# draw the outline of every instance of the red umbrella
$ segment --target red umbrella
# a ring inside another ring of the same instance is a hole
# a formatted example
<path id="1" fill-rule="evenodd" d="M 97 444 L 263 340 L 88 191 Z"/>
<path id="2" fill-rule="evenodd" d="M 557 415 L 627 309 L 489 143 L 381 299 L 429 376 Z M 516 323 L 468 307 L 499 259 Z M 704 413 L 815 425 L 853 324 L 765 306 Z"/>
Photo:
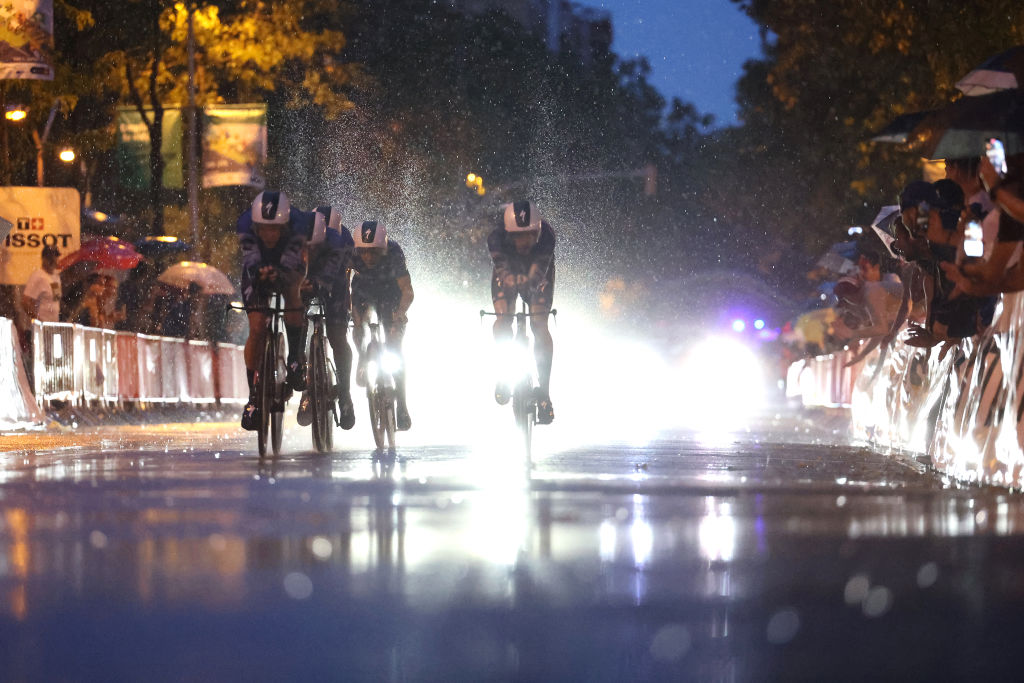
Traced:
<path id="1" fill-rule="evenodd" d="M 58 262 L 58 267 L 63 269 L 76 263 L 88 261 L 96 263 L 98 268 L 111 268 L 121 270 L 127 270 L 136 267 L 143 258 L 130 243 L 122 241 L 115 237 L 110 236 L 102 238 L 93 239 L 84 243 L 79 250 L 65 256 Z"/>

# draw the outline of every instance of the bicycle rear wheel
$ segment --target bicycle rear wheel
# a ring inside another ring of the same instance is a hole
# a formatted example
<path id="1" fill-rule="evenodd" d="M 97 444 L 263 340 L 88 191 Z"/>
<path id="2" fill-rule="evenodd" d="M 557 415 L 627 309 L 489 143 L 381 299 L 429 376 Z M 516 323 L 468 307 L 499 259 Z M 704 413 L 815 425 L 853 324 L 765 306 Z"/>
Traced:
<path id="1" fill-rule="evenodd" d="M 271 417 L 274 407 L 274 367 L 276 355 L 272 338 L 268 336 L 255 380 L 257 388 L 257 409 L 259 417 L 257 428 L 258 451 L 261 458 L 266 455 L 270 434 Z"/>
<path id="2" fill-rule="evenodd" d="M 281 447 L 283 434 L 283 427 L 282 427 L 285 398 L 285 362 L 284 353 L 285 345 L 283 333 L 278 333 L 276 344 L 273 380 L 273 411 L 271 415 L 271 428 L 272 446 L 274 455 L 279 455 Z"/>
<path id="3" fill-rule="evenodd" d="M 516 423 L 523 437 L 524 450 L 528 467 L 532 467 L 532 435 L 536 417 L 536 404 L 533 394 L 532 386 L 526 383 L 522 383 L 514 390 L 513 405 Z"/>
<path id="4" fill-rule="evenodd" d="M 333 446 L 333 418 L 330 411 L 331 401 L 330 395 L 331 387 L 323 336 L 318 332 L 313 335 L 310 345 L 310 359 L 311 391 L 310 395 L 312 414 L 312 428 L 314 448 L 321 453 L 329 452 Z"/>

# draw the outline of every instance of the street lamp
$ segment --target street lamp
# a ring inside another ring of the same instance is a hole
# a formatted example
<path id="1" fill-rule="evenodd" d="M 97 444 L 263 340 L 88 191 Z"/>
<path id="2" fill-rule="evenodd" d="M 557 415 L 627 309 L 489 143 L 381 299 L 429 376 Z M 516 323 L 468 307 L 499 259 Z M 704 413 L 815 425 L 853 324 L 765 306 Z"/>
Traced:
<path id="1" fill-rule="evenodd" d="M 64 147 L 59 151 L 58 157 L 62 162 L 67 163 L 71 163 L 75 160 L 76 156 L 74 149 L 68 147 Z"/>
<path id="2" fill-rule="evenodd" d="M 5 108 L 4 116 L 8 120 L 14 122 L 19 122 L 25 119 L 27 115 L 27 110 L 19 105 L 10 105 Z"/>

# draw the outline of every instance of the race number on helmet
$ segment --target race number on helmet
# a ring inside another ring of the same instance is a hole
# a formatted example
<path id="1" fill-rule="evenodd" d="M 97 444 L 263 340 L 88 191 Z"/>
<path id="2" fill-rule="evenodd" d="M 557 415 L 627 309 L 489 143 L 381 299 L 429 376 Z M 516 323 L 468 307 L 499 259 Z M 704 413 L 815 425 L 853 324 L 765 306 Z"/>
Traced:
<path id="1" fill-rule="evenodd" d="M 507 232 L 518 232 L 537 231 L 541 229 L 541 216 L 535 205 L 531 202 L 527 201 L 516 201 L 506 206 L 504 213 L 504 227 Z"/>
<path id="2" fill-rule="evenodd" d="M 264 191 L 257 195 L 252 204 L 252 223 L 258 224 L 284 225 L 288 223 L 290 211 L 290 204 L 287 196 L 284 192 L 274 191 Z"/>
<path id="3" fill-rule="evenodd" d="M 364 221 L 359 229 L 354 236 L 355 246 L 358 248 L 382 248 L 386 247 L 387 241 L 387 236 L 385 226 L 377 221 Z"/>

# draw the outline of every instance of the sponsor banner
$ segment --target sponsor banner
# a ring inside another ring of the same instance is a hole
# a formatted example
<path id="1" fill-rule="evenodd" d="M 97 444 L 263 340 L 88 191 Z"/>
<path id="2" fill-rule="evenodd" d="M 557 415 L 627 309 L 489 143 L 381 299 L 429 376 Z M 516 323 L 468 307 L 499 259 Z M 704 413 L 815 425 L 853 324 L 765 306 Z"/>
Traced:
<path id="1" fill-rule="evenodd" d="M 265 182 L 264 169 L 267 153 L 266 105 L 210 105 L 203 110 L 203 187 L 230 186 L 234 185 L 263 188 Z"/>
<path id="2" fill-rule="evenodd" d="M 42 247 L 52 245 L 58 248 L 62 256 L 75 251 L 80 247 L 80 196 L 75 188 L 34 187 L 0 187 L 0 216 L 13 224 L 11 231 L 0 245 L 0 285 L 24 285 L 32 271 L 40 267 Z"/>
<path id="3" fill-rule="evenodd" d="M 53 0 L 6 0 L 0 6 L 0 79 L 20 79 L 53 80 L 54 75 L 53 32 Z"/>
<path id="4" fill-rule="evenodd" d="M 149 162 L 150 140 L 148 127 L 135 107 L 118 107 L 117 152 L 121 187 L 134 190 L 147 190 L 150 186 L 150 167 Z M 181 109 L 174 107 L 168 107 L 163 110 L 161 151 L 164 161 L 163 188 L 179 189 L 184 187 L 182 153 L 183 119 Z M 152 121 L 153 111 L 147 108 L 146 117 Z"/>

